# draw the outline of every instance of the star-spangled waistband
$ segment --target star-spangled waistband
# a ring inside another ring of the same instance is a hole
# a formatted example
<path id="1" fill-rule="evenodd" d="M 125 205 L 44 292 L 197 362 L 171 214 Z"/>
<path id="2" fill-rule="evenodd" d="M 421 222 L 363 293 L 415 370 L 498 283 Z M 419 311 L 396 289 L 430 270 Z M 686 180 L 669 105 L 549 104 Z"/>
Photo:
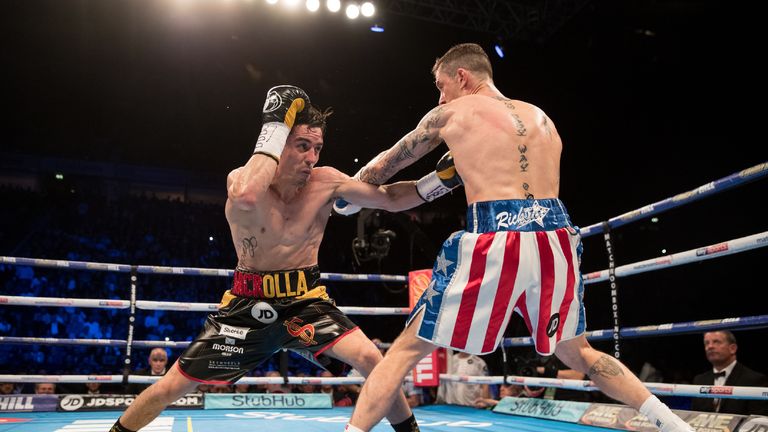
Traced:
<path id="1" fill-rule="evenodd" d="M 557 198 L 550 199 L 481 201 L 470 204 L 467 210 L 467 231 L 478 233 L 498 231 L 550 231 L 560 228 L 572 226 L 569 216 L 563 203 Z"/>

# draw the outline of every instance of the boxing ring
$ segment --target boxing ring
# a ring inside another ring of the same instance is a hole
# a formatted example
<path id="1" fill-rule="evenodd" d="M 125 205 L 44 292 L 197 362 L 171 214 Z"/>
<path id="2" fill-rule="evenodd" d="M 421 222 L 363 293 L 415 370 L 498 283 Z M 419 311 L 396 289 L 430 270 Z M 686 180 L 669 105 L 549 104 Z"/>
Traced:
<path id="1" fill-rule="evenodd" d="M 621 341 L 625 339 L 675 335 L 725 329 L 742 330 L 768 328 L 768 315 L 714 317 L 703 321 L 674 322 L 622 328 L 619 321 L 618 286 L 624 277 L 722 257 L 768 246 L 768 230 L 758 233 L 623 265 L 616 265 L 613 256 L 612 230 L 622 226 L 768 176 L 768 161 L 688 191 L 581 229 L 582 238 L 602 233 L 609 259 L 609 269 L 583 273 L 585 284 L 609 283 L 614 327 L 586 332 L 588 340 L 612 342 L 614 356 L 621 359 Z M 153 347 L 185 348 L 190 342 L 162 340 L 133 340 L 134 326 L 139 311 L 161 310 L 199 312 L 215 312 L 218 304 L 146 300 L 137 298 L 137 284 L 140 276 L 150 274 L 219 277 L 232 277 L 233 270 L 183 267 L 150 266 L 1 256 L 0 264 L 74 270 L 126 273 L 131 280 L 128 300 L 13 296 L 0 295 L 0 307 L 17 306 L 99 308 L 128 310 L 127 339 L 72 339 L 0 336 L 0 344 L 110 346 L 123 348 L 124 373 L 119 375 L 22 375 L 0 374 L 0 382 L 25 383 L 45 382 L 62 383 L 150 383 L 158 378 L 130 374 L 132 349 Z M 616 423 L 601 422 L 599 413 L 613 408 L 572 405 L 555 406 L 553 401 L 548 405 L 528 406 L 526 413 L 508 404 L 493 411 L 457 406 L 431 405 L 413 409 L 423 431 L 487 430 L 492 431 L 581 431 L 622 428 Z M 227 409 L 209 406 L 201 400 L 165 411 L 143 431 L 192 432 L 216 431 L 225 428 L 232 432 L 259 430 L 263 432 L 292 430 L 341 431 L 353 410 L 347 407 L 304 409 L 289 408 Z M 38 412 L 29 408 L 34 404 L 31 395 L 16 395 L 14 401 L 0 397 L 0 432 L 107 431 L 129 401 L 113 402 L 118 410 L 84 411 L 79 409 L 87 401 L 74 395 L 45 396 L 55 412 Z M 651 392 L 660 396 L 761 399 L 768 400 L 768 388 L 757 387 L 709 386 L 659 383 L 644 383 Z M 495 384 L 506 383 L 587 391 L 598 390 L 590 381 L 514 376 L 462 376 L 442 374 L 440 380 L 464 383 Z M 356 377 L 316 378 L 286 377 L 245 377 L 238 382 L 250 384 L 361 384 L 365 379 Z M 321 273 L 322 280 L 342 282 L 385 282 L 408 283 L 408 276 L 394 275 Z M 408 315 L 409 307 L 358 307 L 339 307 L 347 315 Z M 706 414 L 677 412 L 696 428 L 707 431 Z M 504 339 L 504 347 L 533 346 L 533 341 L 529 336 Z M 544 414 L 554 408 L 570 412 L 580 412 L 576 422 Z M 741 416 L 733 421 L 729 430 L 746 430 L 746 423 L 763 420 Z M 622 424 L 626 430 L 645 430 L 641 419 L 631 418 Z M 392 430 L 384 420 L 374 431 Z"/>

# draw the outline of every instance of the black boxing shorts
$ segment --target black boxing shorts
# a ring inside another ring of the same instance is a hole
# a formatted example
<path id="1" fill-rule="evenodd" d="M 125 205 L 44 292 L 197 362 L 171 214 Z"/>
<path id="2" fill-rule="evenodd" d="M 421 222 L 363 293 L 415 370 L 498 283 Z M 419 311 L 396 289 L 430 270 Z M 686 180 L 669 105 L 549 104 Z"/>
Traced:
<path id="1" fill-rule="evenodd" d="M 320 273 L 317 266 L 294 270 L 271 272 L 248 272 L 236 269 L 232 288 L 226 291 L 219 305 L 218 313 L 209 315 L 201 332 L 182 354 L 178 362 L 179 369 L 184 376 L 195 381 L 212 384 L 227 384 L 235 382 L 281 349 L 289 349 L 319 365 L 318 356 L 349 333 L 357 329 L 356 325 L 336 307 L 320 283 Z"/>

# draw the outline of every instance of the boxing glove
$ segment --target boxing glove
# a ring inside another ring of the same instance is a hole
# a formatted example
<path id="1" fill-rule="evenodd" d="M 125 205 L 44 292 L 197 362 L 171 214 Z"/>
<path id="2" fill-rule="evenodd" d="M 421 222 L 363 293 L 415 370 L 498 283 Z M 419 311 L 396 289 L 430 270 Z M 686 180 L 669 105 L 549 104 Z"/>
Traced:
<path id="1" fill-rule="evenodd" d="M 308 95 L 300 88 L 290 85 L 280 85 L 272 88 L 268 91 L 262 114 L 263 123 L 253 153 L 264 154 L 272 158 L 278 163 L 288 136 L 298 114 L 310 103 Z"/>
<path id="2" fill-rule="evenodd" d="M 334 201 L 333 210 L 337 213 L 341 215 L 347 216 L 352 215 L 358 213 L 361 209 L 361 207 L 348 202 L 341 198 L 339 198 Z"/>
<path id="3" fill-rule="evenodd" d="M 333 206 L 333 210 L 337 213 L 341 215 L 347 216 L 355 214 L 359 212 L 362 208 L 347 201 L 342 198 L 337 198 L 334 202 Z M 365 167 L 363 167 L 351 178 L 355 180 L 359 180 L 360 174 Z"/>
<path id="4" fill-rule="evenodd" d="M 439 160 L 434 171 L 423 177 L 416 183 L 417 190 L 421 198 L 428 202 L 430 202 L 439 197 L 446 194 L 455 188 L 463 184 L 461 178 L 456 170 L 453 158 L 449 151 Z"/>

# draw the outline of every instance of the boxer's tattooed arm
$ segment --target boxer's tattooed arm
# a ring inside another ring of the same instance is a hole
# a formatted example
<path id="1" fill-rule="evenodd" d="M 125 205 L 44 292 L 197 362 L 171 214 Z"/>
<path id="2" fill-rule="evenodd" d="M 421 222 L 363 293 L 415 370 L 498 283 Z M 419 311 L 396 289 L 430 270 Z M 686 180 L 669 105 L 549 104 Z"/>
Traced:
<path id="1" fill-rule="evenodd" d="M 242 247 L 241 258 L 255 257 L 256 246 L 257 248 L 258 243 L 255 236 L 250 236 L 252 237 L 242 239 Z"/>
<path id="2" fill-rule="evenodd" d="M 587 375 L 591 378 L 599 376 L 608 378 L 623 375 L 625 375 L 621 367 L 614 359 L 607 355 L 603 354 L 590 368 Z"/>
<path id="3" fill-rule="evenodd" d="M 401 139 L 389 150 L 374 162 L 365 167 L 361 172 L 359 177 L 361 181 L 376 184 L 382 184 L 390 178 L 400 170 L 408 166 L 438 146 L 441 142 L 439 135 L 440 129 L 450 116 L 445 113 L 444 107 L 439 106 L 429 112 L 420 122 L 416 128 Z"/>

